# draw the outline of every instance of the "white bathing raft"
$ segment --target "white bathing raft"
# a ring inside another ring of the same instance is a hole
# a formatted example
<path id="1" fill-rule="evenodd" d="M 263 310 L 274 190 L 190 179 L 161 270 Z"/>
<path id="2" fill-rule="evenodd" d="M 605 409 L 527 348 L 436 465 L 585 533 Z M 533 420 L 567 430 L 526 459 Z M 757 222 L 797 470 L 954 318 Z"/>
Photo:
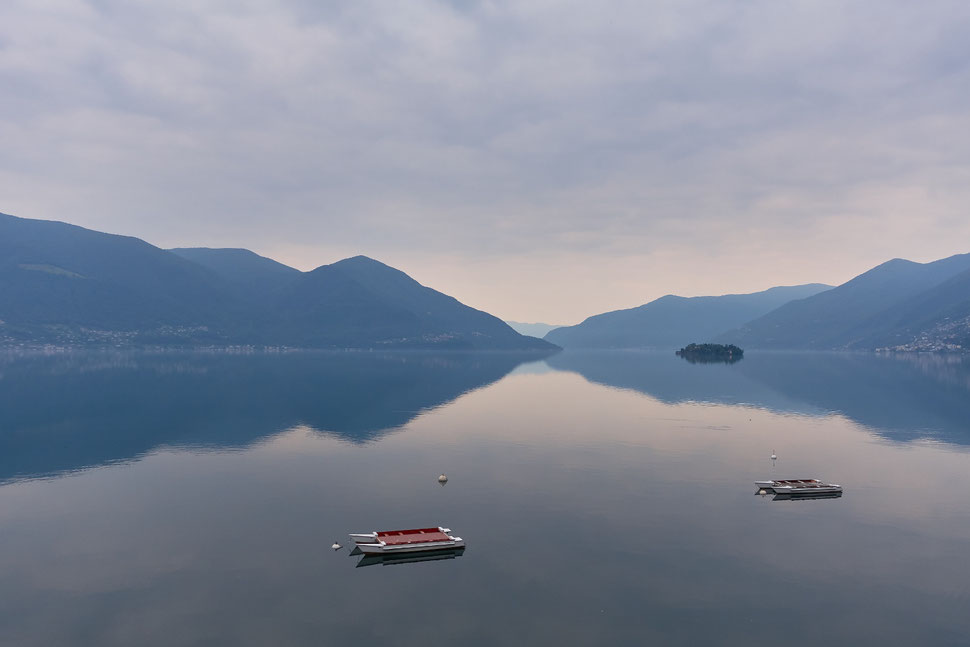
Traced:
<path id="1" fill-rule="evenodd" d="M 440 527 L 349 534 L 356 544 L 356 548 L 366 554 L 396 554 L 442 550 L 451 550 L 464 547 L 464 540 L 460 537 L 451 536 L 451 529 Z"/>
<path id="2" fill-rule="evenodd" d="M 817 479 L 784 479 L 782 480 L 764 480 L 755 482 L 758 487 L 765 490 L 770 490 L 777 494 L 802 495 L 816 495 L 842 493 L 842 485 L 825 483 Z"/>

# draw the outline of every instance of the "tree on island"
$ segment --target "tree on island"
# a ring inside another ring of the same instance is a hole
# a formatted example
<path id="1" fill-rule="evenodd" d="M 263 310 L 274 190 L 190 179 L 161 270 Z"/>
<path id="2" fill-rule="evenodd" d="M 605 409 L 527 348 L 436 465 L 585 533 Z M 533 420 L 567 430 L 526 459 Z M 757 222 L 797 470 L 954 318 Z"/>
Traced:
<path id="1" fill-rule="evenodd" d="M 743 358 L 744 350 L 735 345 L 710 344 L 710 343 L 701 344 L 691 343 L 677 351 L 675 354 L 692 363 L 733 363 L 739 361 Z"/>

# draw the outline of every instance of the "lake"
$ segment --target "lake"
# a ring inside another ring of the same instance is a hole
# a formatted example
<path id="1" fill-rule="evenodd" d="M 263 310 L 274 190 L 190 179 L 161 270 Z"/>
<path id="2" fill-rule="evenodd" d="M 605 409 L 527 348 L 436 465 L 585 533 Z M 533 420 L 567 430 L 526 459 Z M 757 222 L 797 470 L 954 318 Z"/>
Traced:
<path id="1" fill-rule="evenodd" d="M 734 364 L 691 364 L 667 352 L 562 353 L 544 358 L 506 353 L 65 353 L 0 355 L 0 645 L 586 645 L 599 644 L 968 645 L 970 637 L 970 357 L 755 353 Z M 434 561 L 366 564 L 347 550 L 347 532 L 446 525 L 468 542 L 464 554 Z M 754 480 L 817 477 L 845 486 L 841 499 L 783 501 L 756 494 Z"/>

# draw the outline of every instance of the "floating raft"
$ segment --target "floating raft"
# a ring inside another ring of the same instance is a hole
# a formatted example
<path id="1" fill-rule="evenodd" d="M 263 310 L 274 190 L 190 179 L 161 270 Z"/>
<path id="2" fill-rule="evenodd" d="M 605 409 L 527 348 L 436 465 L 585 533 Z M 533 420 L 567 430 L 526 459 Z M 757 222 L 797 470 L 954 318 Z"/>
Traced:
<path id="1" fill-rule="evenodd" d="M 463 538 L 452 536 L 450 528 L 436 527 L 427 528 L 383 531 L 368 533 L 349 534 L 359 550 L 366 554 L 390 554 L 442 550 L 447 550 L 464 547 Z"/>
<path id="2" fill-rule="evenodd" d="M 842 485 L 825 483 L 817 479 L 782 479 L 776 480 L 755 481 L 756 485 L 761 489 L 770 490 L 777 494 L 802 495 L 812 494 L 813 495 L 842 493 Z"/>

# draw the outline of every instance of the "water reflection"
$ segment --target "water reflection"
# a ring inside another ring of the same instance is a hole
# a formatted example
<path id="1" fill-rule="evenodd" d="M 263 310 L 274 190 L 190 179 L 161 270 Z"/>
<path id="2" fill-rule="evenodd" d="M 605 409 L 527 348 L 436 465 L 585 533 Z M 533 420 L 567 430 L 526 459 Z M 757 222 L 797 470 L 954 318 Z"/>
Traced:
<path id="1" fill-rule="evenodd" d="M 416 416 L 503 377 L 524 361 L 535 360 L 537 356 L 508 353 L 414 353 L 393 354 L 361 353 L 229 354 L 197 353 L 84 353 L 49 355 L 0 355 L 0 482 L 19 476 L 55 474 L 136 457 L 160 446 L 240 448 L 294 425 L 305 425 L 355 443 L 369 442 L 411 421 Z"/>
<path id="2" fill-rule="evenodd" d="M 748 353 L 741 363 L 694 365 L 686 363 L 670 354 L 638 352 L 604 352 L 588 353 L 567 351 L 549 358 L 546 362 L 555 369 L 578 373 L 591 382 L 638 391 L 667 403 L 696 402 L 749 405 L 784 412 L 814 415 L 838 412 L 892 441 L 908 441 L 924 438 L 970 446 L 970 358 L 963 356 L 929 355 L 885 355 L 834 353 Z"/>
<path id="3" fill-rule="evenodd" d="M 643 397 L 634 389 L 604 388 L 571 372 L 526 365 L 483 388 L 410 419 L 406 433 L 384 434 L 379 442 L 349 441 L 346 430 L 397 419 L 398 402 L 428 401 L 408 394 L 383 404 L 396 391 L 502 373 L 471 364 L 421 365 L 415 371 L 388 357 L 356 377 L 350 365 L 343 374 L 357 389 L 382 395 L 379 403 L 358 395 L 354 407 L 376 407 L 385 413 L 367 418 L 318 410 L 308 396 L 285 399 L 296 376 L 313 381 L 318 368 L 277 369 L 264 358 L 164 363 L 159 375 L 178 375 L 203 393 L 205 402 L 177 416 L 143 396 L 144 415 L 124 414 L 131 431 L 160 427 L 151 417 L 167 415 L 210 445 L 238 439 L 225 427 L 237 424 L 263 440 L 238 451 L 194 451 L 198 443 L 163 442 L 191 447 L 155 450 L 138 461 L 64 476 L 5 483 L 0 495 L 0 645 L 34 646 L 427 644 L 437 642 L 466 646 L 573 644 L 747 645 L 773 641 L 799 647 L 823 644 L 960 645 L 970 633 L 970 570 L 964 557 L 970 537 L 970 452 L 951 444 L 881 442 L 846 416 L 787 415 L 776 412 L 825 410 L 738 371 L 741 365 L 660 367 L 657 388 L 677 401 Z M 459 558 L 393 564 L 399 568 L 362 568 L 330 542 L 365 528 L 431 526 L 442 523 L 459 528 L 472 550 Z M 127 388 L 86 363 L 52 369 L 60 378 L 32 378 L 25 369 L 6 364 L 3 390 L 14 388 L 11 370 L 33 387 L 22 392 L 32 398 L 47 384 L 58 415 L 22 411 L 30 405 L 5 395 L 22 413 L 2 420 L 28 422 L 16 429 L 52 437 L 73 423 L 93 442 L 114 413 L 81 403 L 67 407 L 63 386 L 83 388 L 80 371 L 96 384 Z M 755 480 L 802 475 L 830 477 L 848 488 L 843 499 L 773 505 L 750 495 Z M 263 432 L 231 410 L 259 417 L 260 390 L 244 390 L 252 404 L 207 382 L 258 383 L 269 392 Z M 303 424 L 275 434 L 278 426 L 311 419 L 345 423 L 345 435 L 321 434 Z M 936 378 L 932 367 L 913 361 L 909 369 L 934 383 L 960 384 L 958 367 Z M 148 360 L 127 357 L 126 379 L 168 388 L 165 378 L 137 376 Z M 728 397 L 750 403 L 753 395 L 777 408 L 707 404 Z M 645 362 L 627 365 L 618 357 L 612 368 L 629 367 L 634 385 Z M 443 472 L 451 479 L 443 489 L 435 478 Z"/>
<path id="4" fill-rule="evenodd" d="M 161 446 L 240 448 L 294 425 L 305 425 L 355 443 L 372 441 L 468 391 L 493 383 L 526 362 L 536 368 L 536 356 L 500 353 L 439 354 L 313 353 L 236 355 L 193 353 L 79 353 L 47 356 L 0 355 L 0 481 L 31 475 L 53 475 L 91 466 L 132 459 Z M 920 355 L 889 356 L 812 353 L 751 353 L 743 363 L 691 365 L 668 353 L 610 352 L 564 352 L 545 359 L 552 370 L 576 372 L 591 382 L 640 392 L 667 403 L 696 402 L 751 405 L 776 411 L 812 415 L 839 412 L 896 442 L 925 438 L 970 446 L 970 359 L 958 356 Z"/>
<path id="5" fill-rule="evenodd" d="M 675 354 L 685 361 L 692 364 L 734 364 L 739 362 L 744 358 L 735 356 L 729 357 L 709 357 L 686 355 L 679 353 Z"/>
<path id="6" fill-rule="evenodd" d="M 455 549 L 419 552 L 395 555 L 363 555 L 356 565 L 357 568 L 377 565 L 390 565 L 411 564 L 415 563 L 456 559 L 464 554 L 465 547 Z M 359 549 L 355 549 L 358 554 L 362 554 Z"/>
<path id="7" fill-rule="evenodd" d="M 791 495 L 793 494 L 774 494 L 771 501 L 803 501 L 829 499 L 837 499 L 842 497 L 843 493 L 841 492 L 835 492 L 831 493 L 809 494 Z"/>

